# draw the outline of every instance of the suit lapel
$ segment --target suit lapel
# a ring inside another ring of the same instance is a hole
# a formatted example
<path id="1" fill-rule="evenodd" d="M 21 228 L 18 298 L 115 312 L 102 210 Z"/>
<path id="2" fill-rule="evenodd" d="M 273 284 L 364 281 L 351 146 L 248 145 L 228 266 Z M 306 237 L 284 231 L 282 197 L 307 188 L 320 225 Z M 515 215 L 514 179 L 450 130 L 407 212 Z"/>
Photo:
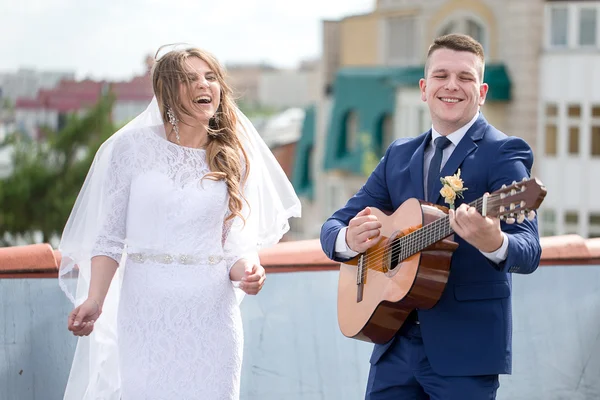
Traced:
<path id="1" fill-rule="evenodd" d="M 481 113 L 479 117 L 467 132 L 458 145 L 440 172 L 441 177 L 447 176 L 455 174 L 462 163 L 467 156 L 477 149 L 478 146 L 476 142 L 482 139 L 488 125 L 488 124 Z M 438 194 L 442 187 L 441 181 L 438 180 L 435 185 L 433 195 L 436 198 L 431 198 L 430 202 L 437 203 L 442 195 Z"/>
<path id="2" fill-rule="evenodd" d="M 430 142 L 431 138 L 431 130 L 428 131 L 425 135 L 424 133 L 422 142 L 412 156 L 410 162 L 410 172 L 412 184 L 416 194 L 416 197 L 420 199 L 424 199 L 424 179 L 423 175 L 424 159 L 424 153 L 426 145 Z"/>

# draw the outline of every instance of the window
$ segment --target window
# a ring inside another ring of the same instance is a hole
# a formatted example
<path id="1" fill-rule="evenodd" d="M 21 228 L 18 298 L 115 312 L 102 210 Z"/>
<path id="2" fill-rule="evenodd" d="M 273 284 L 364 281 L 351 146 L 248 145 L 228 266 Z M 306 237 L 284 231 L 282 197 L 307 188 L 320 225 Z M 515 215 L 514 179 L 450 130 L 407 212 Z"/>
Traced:
<path id="1" fill-rule="evenodd" d="M 346 115 L 345 122 L 344 130 L 345 150 L 346 154 L 353 152 L 356 147 L 358 138 L 358 115 L 356 111 L 351 111 Z"/>
<path id="2" fill-rule="evenodd" d="M 597 12 L 595 8 L 581 8 L 579 11 L 580 22 L 579 23 L 579 45 L 584 46 L 596 46 L 596 26 Z"/>
<path id="3" fill-rule="evenodd" d="M 542 229 L 541 234 L 543 236 L 552 236 L 556 234 L 556 215 L 554 210 L 549 209 L 545 209 L 540 212 L 541 225 Z"/>
<path id="4" fill-rule="evenodd" d="M 600 126 L 595 125 L 597 126 L 592 126 L 591 135 L 592 133 L 591 140 L 591 155 L 594 157 L 600 157 Z"/>
<path id="5" fill-rule="evenodd" d="M 569 105 L 568 108 L 568 116 L 571 117 L 579 118 L 581 115 L 581 107 L 578 105 Z"/>
<path id="6" fill-rule="evenodd" d="M 590 142 L 590 155 L 593 157 L 600 157 L 600 105 L 592 105 L 591 110 L 591 126 L 590 135 L 591 133 Z"/>
<path id="7" fill-rule="evenodd" d="M 600 226 L 600 213 L 591 213 L 589 217 L 589 224 L 592 225 L 596 225 Z"/>
<path id="8" fill-rule="evenodd" d="M 567 211 L 565 214 L 565 233 L 568 234 L 577 234 L 578 232 L 578 224 L 579 216 L 577 211 Z"/>
<path id="9" fill-rule="evenodd" d="M 385 114 L 380 121 L 380 141 L 381 139 L 380 154 L 378 155 L 382 156 L 385 152 L 389 146 L 395 139 L 394 133 L 394 129 L 393 118 L 390 114 Z"/>
<path id="10" fill-rule="evenodd" d="M 386 60 L 388 64 L 400 65 L 413 64 L 417 62 L 417 38 L 415 34 L 416 30 L 416 25 L 415 18 L 410 16 L 404 16 L 400 17 L 391 17 L 386 20 Z"/>
<path id="11" fill-rule="evenodd" d="M 575 126 L 570 126 L 569 129 L 568 153 L 572 155 L 576 155 L 578 154 L 579 146 L 579 127 Z"/>
<path id="12" fill-rule="evenodd" d="M 600 237 L 600 213 L 590 213 L 589 218 L 589 236 L 592 237 Z"/>
<path id="13" fill-rule="evenodd" d="M 554 224 L 556 220 L 556 216 L 554 210 L 544 210 L 543 209 L 541 218 L 544 223 L 550 224 Z"/>
<path id="14" fill-rule="evenodd" d="M 557 125 L 558 109 L 558 105 L 553 103 L 547 103 L 545 106 L 545 115 L 546 121 L 545 130 L 544 135 L 545 133 L 545 154 L 551 156 L 557 156 L 558 140 L 558 130 Z"/>
<path id="15" fill-rule="evenodd" d="M 568 42 L 568 9 L 565 7 L 553 7 L 550 11 L 550 46 L 567 46 Z"/>
<path id="16" fill-rule="evenodd" d="M 474 18 L 470 16 L 462 16 L 453 19 L 445 24 L 438 32 L 438 36 L 441 36 L 452 33 L 460 33 L 468 35 L 482 44 L 482 45 L 487 52 L 487 40 L 485 26 Z"/>
<path id="17" fill-rule="evenodd" d="M 568 124 L 567 133 L 567 154 L 572 155 L 576 155 L 579 153 L 580 131 L 582 110 L 581 109 L 581 105 L 577 104 L 569 104 L 567 107 L 567 120 Z"/>
<path id="18" fill-rule="evenodd" d="M 575 211 L 569 211 L 565 213 L 565 223 L 568 224 L 578 224 L 578 213 Z"/>
<path id="19" fill-rule="evenodd" d="M 563 49 L 566 48 L 574 49 L 579 48 L 597 48 L 600 44 L 598 41 L 598 16 L 600 12 L 600 3 L 596 1 L 592 2 L 576 1 L 569 2 L 563 1 L 560 4 L 547 2 L 546 11 L 546 24 L 547 28 L 546 35 L 547 36 L 546 43 L 551 48 Z"/>
<path id="20" fill-rule="evenodd" d="M 550 124 L 546 125 L 545 150 L 546 155 L 557 155 L 557 129 L 556 125 Z"/>
<path id="21" fill-rule="evenodd" d="M 471 19 L 470 19 L 466 21 L 466 34 L 470 36 L 476 40 L 481 43 L 484 43 L 484 30 L 482 25 Z"/>
<path id="22" fill-rule="evenodd" d="M 311 145 L 306 151 L 307 153 L 306 159 L 301 168 L 302 168 L 301 180 L 300 180 L 298 189 L 310 191 L 312 187 L 312 169 L 314 153 L 314 146 Z"/>

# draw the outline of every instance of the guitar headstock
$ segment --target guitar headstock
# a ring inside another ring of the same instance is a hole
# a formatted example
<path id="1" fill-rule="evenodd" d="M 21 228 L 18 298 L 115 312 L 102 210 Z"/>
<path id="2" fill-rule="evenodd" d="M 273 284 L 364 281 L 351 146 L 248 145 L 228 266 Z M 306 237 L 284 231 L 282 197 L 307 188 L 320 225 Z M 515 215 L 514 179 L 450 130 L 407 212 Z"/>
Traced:
<path id="1" fill-rule="evenodd" d="M 545 198 L 547 191 L 544 185 L 536 178 L 525 178 L 520 182 L 514 182 L 509 186 L 505 186 L 483 198 L 482 215 L 497 217 L 501 220 L 505 220 L 508 223 L 523 222 L 526 217 L 530 220 L 533 220 L 535 216 L 535 210 L 537 210 Z"/>

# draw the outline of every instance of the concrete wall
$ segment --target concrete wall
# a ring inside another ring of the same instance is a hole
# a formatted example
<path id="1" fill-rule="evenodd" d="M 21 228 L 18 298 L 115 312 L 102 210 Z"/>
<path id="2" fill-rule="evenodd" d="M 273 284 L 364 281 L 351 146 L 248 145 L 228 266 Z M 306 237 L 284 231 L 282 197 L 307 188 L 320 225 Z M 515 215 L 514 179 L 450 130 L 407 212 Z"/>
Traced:
<path id="1" fill-rule="evenodd" d="M 245 354 L 242 376 L 242 400 L 363 400 L 371 345 L 345 338 L 339 333 L 336 317 L 337 271 L 271 274 L 262 294 L 255 297 L 247 296 L 242 305 L 245 333 Z M 586 267 L 542 267 L 535 274 L 527 276 L 514 275 L 513 300 L 514 321 L 513 344 L 513 376 L 502 376 L 498 400 L 587 400 L 600 399 L 600 341 L 600 266 Z M 3 279 L 0 285 L 0 400 L 61 400 L 76 340 L 66 331 L 65 322 L 70 306 L 58 288 L 55 280 L 31 279 Z"/>

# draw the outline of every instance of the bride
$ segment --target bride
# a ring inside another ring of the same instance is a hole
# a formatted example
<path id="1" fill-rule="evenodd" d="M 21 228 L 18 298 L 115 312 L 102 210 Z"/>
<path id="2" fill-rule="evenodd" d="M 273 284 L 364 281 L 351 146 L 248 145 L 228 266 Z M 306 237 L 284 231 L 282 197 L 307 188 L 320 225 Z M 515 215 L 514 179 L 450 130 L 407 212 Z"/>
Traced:
<path id="1" fill-rule="evenodd" d="M 61 287 L 76 306 L 68 317 L 68 328 L 79 340 L 64 399 L 140 400 L 145 399 L 239 399 L 243 339 L 239 303 L 242 294 L 257 294 L 265 282 L 265 271 L 258 258 L 257 249 L 276 243 L 289 228 L 287 218 L 300 216 L 300 204 L 286 176 L 249 121 L 235 106 L 221 66 L 212 55 L 199 49 L 174 49 L 157 59 L 152 72 L 154 99 L 145 111 L 107 140 L 98 152 L 63 233 L 60 248 L 63 257 L 58 278 Z"/>

